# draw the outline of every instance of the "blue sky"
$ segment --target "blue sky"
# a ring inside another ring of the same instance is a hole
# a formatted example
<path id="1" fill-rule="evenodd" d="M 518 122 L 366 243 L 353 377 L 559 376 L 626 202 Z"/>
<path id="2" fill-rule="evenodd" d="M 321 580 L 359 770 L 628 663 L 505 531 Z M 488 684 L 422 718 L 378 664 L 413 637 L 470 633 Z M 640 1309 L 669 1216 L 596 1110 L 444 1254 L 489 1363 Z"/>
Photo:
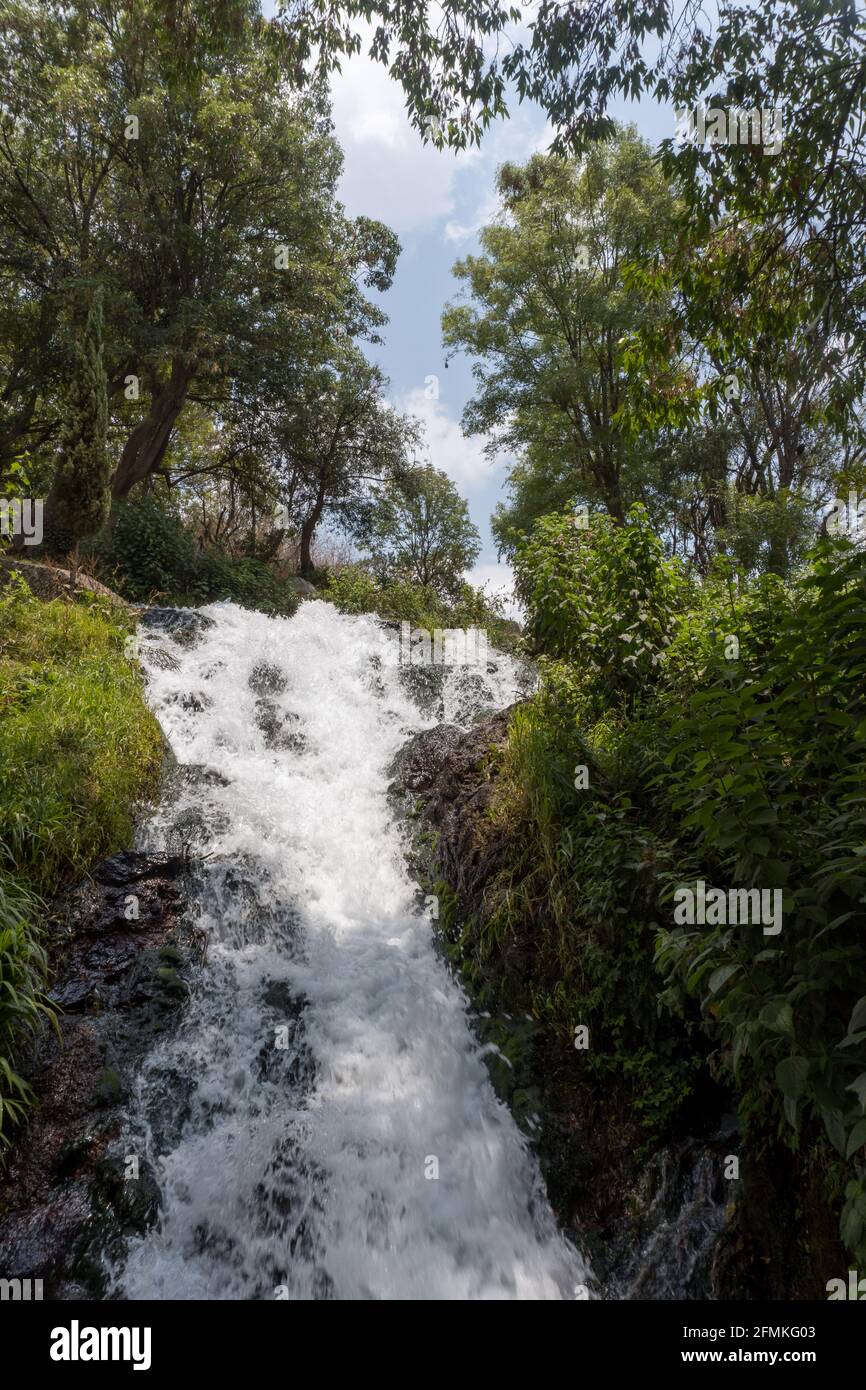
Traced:
<path id="1" fill-rule="evenodd" d="M 490 514 L 502 494 L 507 466 L 505 457 L 492 464 L 483 454 L 483 439 L 464 437 L 459 424 L 463 408 L 472 391 L 471 363 L 461 355 L 445 369 L 439 322 L 443 306 L 459 292 L 450 270 L 456 259 L 478 250 L 477 231 L 496 211 L 494 184 L 496 167 L 508 160 L 521 161 L 549 145 L 550 131 L 543 111 L 530 105 L 516 106 L 510 119 L 490 128 L 479 150 L 456 153 L 425 146 L 406 118 L 403 91 L 382 66 L 361 55 L 345 62 L 331 84 L 336 135 L 346 155 L 341 194 L 349 215 L 365 215 L 386 222 L 397 234 L 403 248 L 393 286 L 380 300 L 389 317 L 382 346 L 368 349 L 391 380 L 390 395 L 396 407 L 423 419 L 431 462 L 451 476 L 466 500 L 483 539 L 483 549 L 471 578 L 502 590 L 510 589 L 510 572 L 498 563 L 489 527 Z M 675 132 L 672 108 L 649 102 L 615 104 L 610 110 L 618 119 L 634 122 L 642 135 L 654 144 Z M 427 378 L 438 377 L 438 401 L 424 391 Z"/>

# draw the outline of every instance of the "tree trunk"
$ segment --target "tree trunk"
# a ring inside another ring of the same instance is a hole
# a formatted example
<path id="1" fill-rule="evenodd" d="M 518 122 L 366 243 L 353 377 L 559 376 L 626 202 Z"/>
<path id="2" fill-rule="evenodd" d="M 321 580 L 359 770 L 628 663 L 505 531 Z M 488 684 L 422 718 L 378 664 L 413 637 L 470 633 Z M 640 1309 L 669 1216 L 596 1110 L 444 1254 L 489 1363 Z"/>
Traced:
<path id="1" fill-rule="evenodd" d="M 168 382 L 154 394 L 147 416 L 131 431 L 112 479 L 112 496 L 116 499 L 126 497 L 134 486 L 145 479 L 160 467 L 169 443 L 172 431 L 184 405 L 194 369 L 174 361 Z"/>
<path id="2" fill-rule="evenodd" d="M 324 483 L 319 488 L 313 508 L 302 524 L 300 536 L 300 562 L 301 574 L 305 577 L 309 577 L 313 572 L 311 549 L 315 531 L 322 514 L 325 498 L 325 488 Z"/>

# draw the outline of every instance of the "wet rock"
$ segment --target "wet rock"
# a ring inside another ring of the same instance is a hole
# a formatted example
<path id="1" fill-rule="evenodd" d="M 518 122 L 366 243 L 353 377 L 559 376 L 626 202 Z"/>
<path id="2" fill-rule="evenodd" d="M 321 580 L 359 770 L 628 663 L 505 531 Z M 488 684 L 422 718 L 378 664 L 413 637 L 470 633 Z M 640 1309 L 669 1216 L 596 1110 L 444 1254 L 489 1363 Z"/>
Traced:
<path id="1" fill-rule="evenodd" d="M 212 706 L 213 702 L 211 698 L 203 692 L 185 692 L 177 698 L 183 710 L 194 713 L 202 713 L 208 708 Z"/>
<path id="2" fill-rule="evenodd" d="M 100 1105 L 109 1106 L 118 1104 L 124 1099 L 125 1091 L 119 1072 L 114 1068 L 110 1067 L 104 1069 L 96 1079 L 95 1094 L 97 1101 Z"/>
<path id="3" fill-rule="evenodd" d="M 288 680 L 285 674 L 277 665 L 264 661 L 259 661 L 250 674 L 248 681 L 249 686 L 253 693 L 262 696 L 277 694 L 285 690 L 288 684 Z"/>
<path id="4" fill-rule="evenodd" d="M 319 597 L 318 592 L 314 585 L 299 576 L 290 576 L 286 581 L 288 585 L 299 597 L 309 599 L 315 599 Z"/>
<path id="5" fill-rule="evenodd" d="M 144 1234 L 156 1221 L 161 1203 L 161 1193 L 153 1170 L 146 1160 L 138 1159 L 132 1172 L 124 1158 L 112 1156 L 100 1161 L 96 1166 L 93 1185 L 94 1198 L 97 1208 L 101 1207 L 104 1215 L 107 1207 L 117 1220 L 124 1234 Z"/>
<path id="6" fill-rule="evenodd" d="M 47 1299 L 97 1298 L 105 1295 L 104 1254 L 118 1251 L 126 1233 L 143 1230 L 154 1218 L 158 1196 L 154 1176 L 140 1159 L 136 1182 L 128 1177 L 116 1149 L 123 1127 L 125 1102 L 137 1064 L 165 1029 L 173 1025 L 187 992 L 182 963 L 195 957 L 197 944 L 184 916 L 184 878 L 190 867 L 184 856 L 165 858 L 128 851 L 94 866 L 89 876 L 57 901 L 46 928 L 55 977 L 50 995 L 59 1008 L 59 1037 L 46 1028 L 23 1065 L 38 1100 L 28 1127 L 17 1134 L 0 1182 L 0 1267 L 5 1277 L 42 1278 Z"/>
<path id="7" fill-rule="evenodd" d="M 412 804 L 412 814 L 436 842 L 436 876 L 445 880 L 456 892 L 466 912 L 478 910 L 485 885 L 501 865 L 508 847 L 483 833 L 483 817 L 492 796 L 495 776 L 489 754 L 504 743 L 514 706 L 482 719 L 468 730 L 444 724 L 415 736 L 398 755 L 391 767 L 392 789 L 399 795 L 407 795 Z"/>
<path id="8" fill-rule="evenodd" d="M 140 627 L 153 629 L 167 634 L 181 647 L 190 647 L 197 641 L 202 632 L 213 626 L 213 620 L 197 610 L 150 606 L 140 610 L 139 621 Z"/>
<path id="9" fill-rule="evenodd" d="M 300 728 L 299 716 L 291 712 L 282 711 L 274 702 L 265 698 L 260 698 L 256 700 L 255 713 L 256 723 L 264 737 L 267 749 L 301 752 L 306 746 L 306 739 Z"/>

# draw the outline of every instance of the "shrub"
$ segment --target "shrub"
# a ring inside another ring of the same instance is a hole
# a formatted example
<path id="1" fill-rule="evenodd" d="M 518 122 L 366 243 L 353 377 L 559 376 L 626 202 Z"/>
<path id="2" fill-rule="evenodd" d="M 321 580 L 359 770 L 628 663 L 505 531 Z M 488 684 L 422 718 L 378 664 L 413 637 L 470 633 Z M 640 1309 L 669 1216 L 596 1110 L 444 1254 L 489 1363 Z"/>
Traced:
<path id="1" fill-rule="evenodd" d="M 702 1016 L 721 1050 L 720 1062 L 740 1087 L 742 1114 L 777 1122 L 794 1147 L 808 1121 L 817 1121 L 842 1160 L 856 1160 L 859 1178 L 866 1141 L 866 1008 L 863 931 L 866 894 L 866 554 L 845 542 L 822 544 L 809 571 L 792 585 L 790 607 L 782 613 L 772 645 L 746 643 L 736 663 L 716 659 L 706 672 L 705 689 L 691 695 L 685 714 L 673 725 L 665 775 L 658 789 L 706 883 L 780 889 L 783 909 L 782 932 L 767 939 L 752 924 L 665 929 L 658 937 L 658 962 L 671 984 L 664 1001 L 675 1007 L 684 995 L 699 1001 Z M 842 1235 L 855 1245 L 866 1230 L 866 1207 L 846 1214 Z"/>
<path id="2" fill-rule="evenodd" d="M 621 527 L 606 515 L 593 515 L 584 530 L 572 516 L 555 515 L 542 518 L 527 538 L 518 545 L 515 557 L 518 590 L 527 607 L 527 630 L 535 651 L 573 663 L 585 676 L 587 711 L 597 718 L 611 704 L 630 703 L 640 688 L 658 679 L 665 649 L 672 639 L 676 615 L 686 608 L 690 590 L 679 564 L 665 560 L 661 542 L 652 531 L 645 508 L 634 505 Z"/>
<path id="3" fill-rule="evenodd" d="M 427 629 L 482 627 L 487 629 L 490 641 L 496 646 L 514 645 L 515 625 L 502 618 L 499 601 L 465 583 L 447 600 L 430 585 L 425 586 L 398 575 L 380 581 L 364 565 L 354 564 L 330 571 L 321 596 L 347 614 L 373 613 L 385 620 L 408 622 L 414 627 Z"/>
<path id="4" fill-rule="evenodd" d="M 505 808 L 521 826 L 510 866 L 508 932 L 529 921 L 538 947 L 530 972 L 540 1005 L 563 1035 L 577 1021 L 596 1029 L 590 1068 L 636 1080 L 655 1119 L 671 1118 L 690 1081 L 684 1040 L 696 1058 L 709 1049 L 711 1072 L 734 1090 L 746 1134 L 779 1135 L 795 1148 L 821 1152 L 829 1186 L 845 1193 L 841 1230 L 848 1246 L 866 1260 L 866 996 L 864 992 L 866 861 L 866 552 L 844 540 L 823 541 L 811 554 L 809 566 L 786 585 L 772 574 L 747 581 L 722 559 L 698 588 L 666 563 L 640 512 L 619 528 L 604 519 L 581 534 L 566 517 L 544 518 L 519 554 L 518 567 L 543 676 L 542 692 L 514 718 L 505 763 L 512 770 Z M 760 923 L 676 926 L 672 903 L 675 888 L 699 880 L 715 887 L 780 890 L 784 921 L 779 935 L 764 936 Z M 589 786 L 577 791 L 571 781 L 576 765 L 588 768 Z"/>
<path id="5" fill-rule="evenodd" d="M 178 514 L 149 497 L 120 504 L 111 530 L 97 548 L 101 563 L 120 590 L 134 600 L 145 602 L 157 600 L 192 606 L 230 598 L 242 606 L 274 614 L 289 615 L 296 610 L 298 599 L 290 584 L 276 575 L 265 563 L 251 558 L 235 559 L 213 547 L 197 553 L 193 539 Z"/>

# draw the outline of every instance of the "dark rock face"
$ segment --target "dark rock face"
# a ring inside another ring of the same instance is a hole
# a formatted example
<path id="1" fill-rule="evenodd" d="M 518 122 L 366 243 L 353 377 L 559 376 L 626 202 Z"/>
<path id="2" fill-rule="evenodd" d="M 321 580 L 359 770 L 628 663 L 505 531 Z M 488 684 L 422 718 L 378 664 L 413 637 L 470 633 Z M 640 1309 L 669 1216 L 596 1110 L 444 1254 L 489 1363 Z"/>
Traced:
<path id="1" fill-rule="evenodd" d="M 505 741 L 513 706 L 483 719 L 467 730 L 444 724 L 415 736 L 398 755 L 392 771 L 399 789 L 413 798 L 415 811 L 425 828 L 433 832 L 436 840 L 436 867 L 441 877 L 456 891 L 464 911 L 478 910 L 484 890 L 502 860 L 506 846 L 490 842 L 481 832 L 480 821 L 489 804 L 495 782 L 484 766 L 486 753 Z"/>
<path id="2" fill-rule="evenodd" d="M 59 1037 L 48 1029 L 35 1047 L 25 1070 L 38 1098 L 29 1126 L 17 1136 L 0 1181 L 0 1269 L 4 1277 L 42 1279 L 46 1299 L 99 1298 L 105 1294 L 104 1255 L 118 1253 L 125 1235 L 146 1230 L 157 1218 L 159 1195 L 155 1179 L 144 1160 L 126 1161 L 117 1149 L 130 1080 L 136 1064 L 160 1034 L 174 1024 L 187 992 L 183 968 L 194 961 L 200 947 L 182 920 L 185 858 L 159 859 L 127 850 L 96 866 L 89 877 L 58 901 L 49 923 L 51 957 L 55 973 L 50 997 L 59 1010 Z"/>

